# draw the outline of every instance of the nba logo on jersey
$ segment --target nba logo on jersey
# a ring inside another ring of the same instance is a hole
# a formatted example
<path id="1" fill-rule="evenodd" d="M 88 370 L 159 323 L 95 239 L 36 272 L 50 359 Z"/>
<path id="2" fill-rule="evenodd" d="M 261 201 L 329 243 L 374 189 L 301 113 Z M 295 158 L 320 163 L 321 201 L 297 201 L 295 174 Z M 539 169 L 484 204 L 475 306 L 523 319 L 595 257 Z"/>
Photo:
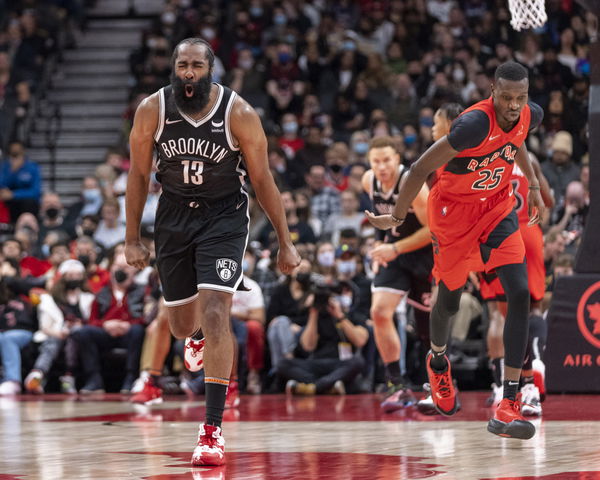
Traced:
<path id="1" fill-rule="evenodd" d="M 230 280 L 234 276 L 238 266 L 236 262 L 230 259 L 221 258 L 216 261 L 216 270 L 218 275 L 222 281 L 226 282 Z"/>

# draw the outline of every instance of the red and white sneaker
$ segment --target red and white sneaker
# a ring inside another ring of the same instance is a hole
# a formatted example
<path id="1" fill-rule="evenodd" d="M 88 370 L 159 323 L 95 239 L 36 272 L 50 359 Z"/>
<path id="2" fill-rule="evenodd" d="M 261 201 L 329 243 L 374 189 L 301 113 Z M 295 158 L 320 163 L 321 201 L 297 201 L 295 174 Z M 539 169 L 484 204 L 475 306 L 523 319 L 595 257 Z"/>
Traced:
<path id="1" fill-rule="evenodd" d="M 507 398 L 503 398 L 495 412 L 494 417 L 488 421 L 487 431 L 506 438 L 531 439 L 535 434 L 535 426 L 521 415 L 521 394 L 518 394 L 516 400 L 511 400 Z"/>
<path id="2" fill-rule="evenodd" d="M 540 400 L 542 402 L 544 401 L 546 396 L 545 377 L 545 365 L 541 359 L 535 358 L 532 362 L 534 382 L 535 386 L 538 388 Z"/>
<path id="3" fill-rule="evenodd" d="M 431 351 L 427 354 L 426 361 L 426 368 L 429 380 L 431 394 L 433 402 L 437 411 L 442 414 L 448 416 L 453 415 L 458 409 L 458 405 L 456 399 L 456 392 L 451 375 L 451 367 L 448 358 L 444 356 L 447 363 L 447 370 L 439 374 L 433 370 L 430 364 L 433 354 Z"/>
<path id="4" fill-rule="evenodd" d="M 201 424 L 199 428 L 198 443 L 193 453 L 191 463 L 195 466 L 207 465 L 208 466 L 219 466 L 225 463 L 224 449 L 225 443 L 222 433 L 221 428 L 211 425 Z"/>
<path id="5" fill-rule="evenodd" d="M 203 338 L 200 340 L 195 340 L 188 336 L 185 341 L 184 354 L 184 364 L 187 369 L 191 372 L 195 372 L 199 371 L 203 369 L 203 352 L 205 344 L 205 339 Z"/>
<path id="6" fill-rule="evenodd" d="M 144 381 L 142 390 L 131 397 L 130 401 L 133 403 L 147 405 L 159 404 L 163 402 L 162 393 L 162 389 L 154 385 L 153 377 L 146 377 Z"/>
<path id="7" fill-rule="evenodd" d="M 239 387 L 237 381 L 230 381 L 226 395 L 225 405 L 225 409 L 231 409 L 236 408 L 240 405 Z"/>

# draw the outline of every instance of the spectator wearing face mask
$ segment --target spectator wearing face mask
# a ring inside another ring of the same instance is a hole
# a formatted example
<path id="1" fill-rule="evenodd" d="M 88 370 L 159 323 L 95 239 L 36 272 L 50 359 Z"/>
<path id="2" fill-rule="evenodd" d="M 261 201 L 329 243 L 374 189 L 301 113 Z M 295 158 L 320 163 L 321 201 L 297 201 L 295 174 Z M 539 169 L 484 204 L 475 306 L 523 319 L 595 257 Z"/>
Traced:
<path id="1" fill-rule="evenodd" d="M 73 224 L 69 224 L 65 215 L 65 210 L 61 200 L 58 194 L 53 192 L 46 192 L 42 197 L 39 216 L 39 238 L 42 242 L 49 232 L 62 232 L 70 239 L 76 236 Z M 45 251 L 45 256 L 49 253 Z"/>
<path id="2" fill-rule="evenodd" d="M 97 264 L 99 248 L 92 238 L 87 236 L 83 236 L 76 239 L 73 251 L 73 256 L 82 263 L 86 271 L 87 284 L 91 292 L 96 294 L 106 286 L 110 280 L 110 273 Z"/>
<path id="3" fill-rule="evenodd" d="M 264 104 L 265 100 L 264 88 L 265 88 L 265 70 L 262 64 L 256 65 L 252 50 L 248 48 L 242 48 L 238 53 L 236 67 L 230 70 L 224 77 L 224 84 L 228 86 L 246 99 L 253 105 L 257 104 L 254 100 L 261 100 L 258 104 Z"/>
<path id="4" fill-rule="evenodd" d="M 41 193 L 41 178 L 39 166 L 26 158 L 24 146 L 21 142 L 12 142 L 9 146 L 8 152 L 9 156 L 7 160 L 2 163 L 0 170 L 0 199 L 5 203 L 9 210 L 11 222 L 15 222 L 20 215 L 25 212 L 30 212 L 37 216 Z"/>
<path id="5" fill-rule="evenodd" d="M 369 318 L 371 305 L 371 282 L 365 275 L 363 271 L 360 255 L 356 249 L 350 245 L 343 244 L 336 249 L 336 268 L 338 275 L 338 280 L 349 284 L 356 287 L 352 304 L 352 309 L 355 314 L 360 314 L 365 320 Z M 351 305 L 346 305 L 349 309 Z"/>
<path id="6" fill-rule="evenodd" d="M 335 246 L 330 242 L 324 241 L 317 244 L 316 253 L 316 265 L 313 266 L 313 271 L 329 280 L 336 278 L 335 257 Z"/>
<path id="7" fill-rule="evenodd" d="M 348 182 L 347 171 L 350 153 L 347 145 L 342 142 L 337 142 L 327 149 L 326 155 L 327 177 L 327 185 L 341 192 L 342 192 L 348 188 Z"/>
<path id="8" fill-rule="evenodd" d="M 81 218 L 80 222 L 75 228 L 78 239 L 83 236 L 93 237 L 98 227 L 100 220 L 99 216 L 95 215 L 86 215 Z"/>
<path id="9" fill-rule="evenodd" d="M 298 120 L 295 114 L 291 113 L 287 113 L 282 116 L 281 124 L 282 136 L 280 137 L 278 142 L 280 147 L 284 150 L 289 158 L 293 158 L 296 152 L 304 146 L 304 140 L 298 135 L 299 131 L 299 127 Z"/>
<path id="10" fill-rule="evenodd" d="M 68 208 L 67 219 L 68 223 L 76 223 L 84 217 L 92 215 L 97 215 L 100 213 L 100 209 L 104 201 L 103 194 L 98 181 L 95 176 L 88 176 L 83 179 L 82 186 L 81 199 L 74 203 Z"/>
<path id="11" fill-rule="evenodd" d="M 78 365 L 78 354 L 75 342 L 70 338 L 70 334 L 87 323 L 89 318 L 94 295 L 87 291 L 85 284 L 85 268 L 78 260 L 70 259 L 61 263 L 58 272 L 59 277 L 52 288 L 50 293 L 45 293 L 40 296 L 40 303 L 38 307 L 39 330 L 34 334 L 34 342 L 40 344 L 39 353 L 32 370 L 27 376 L 24 383 L 27 391 L 31 393 L 44 393 L 44 387 L 50 370 L 63 349 L 65 353 L 65 368 L 60 377 L 62 393 L 76 394 L 74 374 Z"/>
<path id="12" fill-rule="evenodd" d="M 144 323 L 143 312 L 145 288 L 134 283 L 136 269 L 128 265 L 122 252 L 115 257 L 110 268 L 111 282 L 97 294 L 91 308 L 89 324 L 76 331 L 73 335 L 78 345 L 85 383 L 80 392 L 84 394 L 104 391 L 104 384 L 101 372 L 101 353 L 114 348 L 123 348 L 127 349 L 126 374 L 121 389 L 121 393 L 129 393 L 133 383 L 138 376 L 141 351 L 144 338 Z"/>
<path id="13" fill-rule="evenodd" d="M 366 157 L 369 147 L 369 136 L 367 131 L 361 130 L 362 131 L 357 131 L 352 134 L 350 141 L 351 154 L 350 161 L 351 165 L 358 164 L 368 164 Z"/>

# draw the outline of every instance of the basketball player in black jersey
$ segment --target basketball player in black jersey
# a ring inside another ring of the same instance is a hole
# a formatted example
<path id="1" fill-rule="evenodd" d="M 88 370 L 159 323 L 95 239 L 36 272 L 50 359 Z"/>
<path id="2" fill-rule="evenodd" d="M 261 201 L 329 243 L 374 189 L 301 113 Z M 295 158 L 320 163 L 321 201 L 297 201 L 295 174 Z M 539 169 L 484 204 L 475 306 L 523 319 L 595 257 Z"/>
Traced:
<path id="1" fill-rule="evenodd" d="M 178 338 L 191 337 L 201 329 L 206 343 L 203 360 L 206 376 L 206 422 L 201 424 L 197 446 L 192 457 L 192 465 L 220 465 L 224 463 L 224 442 L 220 427 L 233 358 L 233 340 L 229 319 L 233 292 L 242 284 L 242 261 L 248 238 L 248 198 L 243 186 L 247 169 L 257 198 L 272 223 L 279 240 L 278 266 L 282 273 L 289 274 L 301 261 L 291 241 L 282 202 L 267 164 L 267 142 L 258 116 L 254 109 L 234 92 L 210 79 L 215 55 L 203 39 L 189 38 L 179 43 L 173 53 L 171 83 L 143 101 L 137 110 L 130 138 L 131 164 L 128 180 L 126 202 L 127 213 L 126 256 L 129 264 L 142 269 L 148 264 L 149 252 L 140 241 L 140 221 L 147 194 L 154 152 L 157 156 L 158 177 L 163 189 L 156 215 L 155 234 L 157 265 L 167 306 L 171 332 Z"/>
<path id="2" fill-rule="evenodd" d="M 433 264 L 431 241 L 427 217 L 427 206 L 428 188 L 424 185 L 421 191 L 414 200 L 406 220 L 401 226 L 388 231 L 377 230 L 377 243 L 371 255 L 378 268 L 373 282 L 371 317 L 374 323 L 375 340 L 380 355 L 384 363 L 388 385 L 388 394 L 382 405 L 383 412 L 391 412 L 415 403 L 416 399 L 406 385 L 406 381 L 401 374 L 399 361 L 401 350 L 399 335 L 394 324 L 394 314 L 401 300 L 408 294 L 414 309 L 418 332 L 424 345 L 429 346 L 428 328 L 429 308 L 424 304 L 424 299 L 431 291 L 430 275 Z M 389 137 L 379 137 L 372 140 L 367 155 L 372 169 L 364 173 L 362 181 L 363 190 L 370 195 L 373 209 L 380 214 L 392 211 L 397 197 L 400 183 L 407 170 L 403 166 L 394 140 Z"/>

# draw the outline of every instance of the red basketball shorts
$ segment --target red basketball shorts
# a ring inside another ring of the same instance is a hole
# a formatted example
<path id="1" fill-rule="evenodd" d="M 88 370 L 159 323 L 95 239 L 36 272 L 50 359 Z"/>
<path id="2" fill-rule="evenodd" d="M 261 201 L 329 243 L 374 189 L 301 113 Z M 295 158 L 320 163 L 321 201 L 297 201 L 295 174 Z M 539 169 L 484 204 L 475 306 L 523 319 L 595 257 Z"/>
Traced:
<path id="1" fill-rule="evenodd" d="M 433 275 L 437 283 L 443 281 L 448 289 L 454 290 L 464 285 L 470 271 L 479 271 L 492 272 L 498 266 L 524 262 L 525 249 L 518 226 L 518 221 L 514 210 L 514 197 L 509 192 L 508 188 L 489 198 L 484 201 L 463 203 L 443 197 L 435 184 L 430 193 L 428 203 L 428 215 L 434 252 L 434 264 Z"/>

